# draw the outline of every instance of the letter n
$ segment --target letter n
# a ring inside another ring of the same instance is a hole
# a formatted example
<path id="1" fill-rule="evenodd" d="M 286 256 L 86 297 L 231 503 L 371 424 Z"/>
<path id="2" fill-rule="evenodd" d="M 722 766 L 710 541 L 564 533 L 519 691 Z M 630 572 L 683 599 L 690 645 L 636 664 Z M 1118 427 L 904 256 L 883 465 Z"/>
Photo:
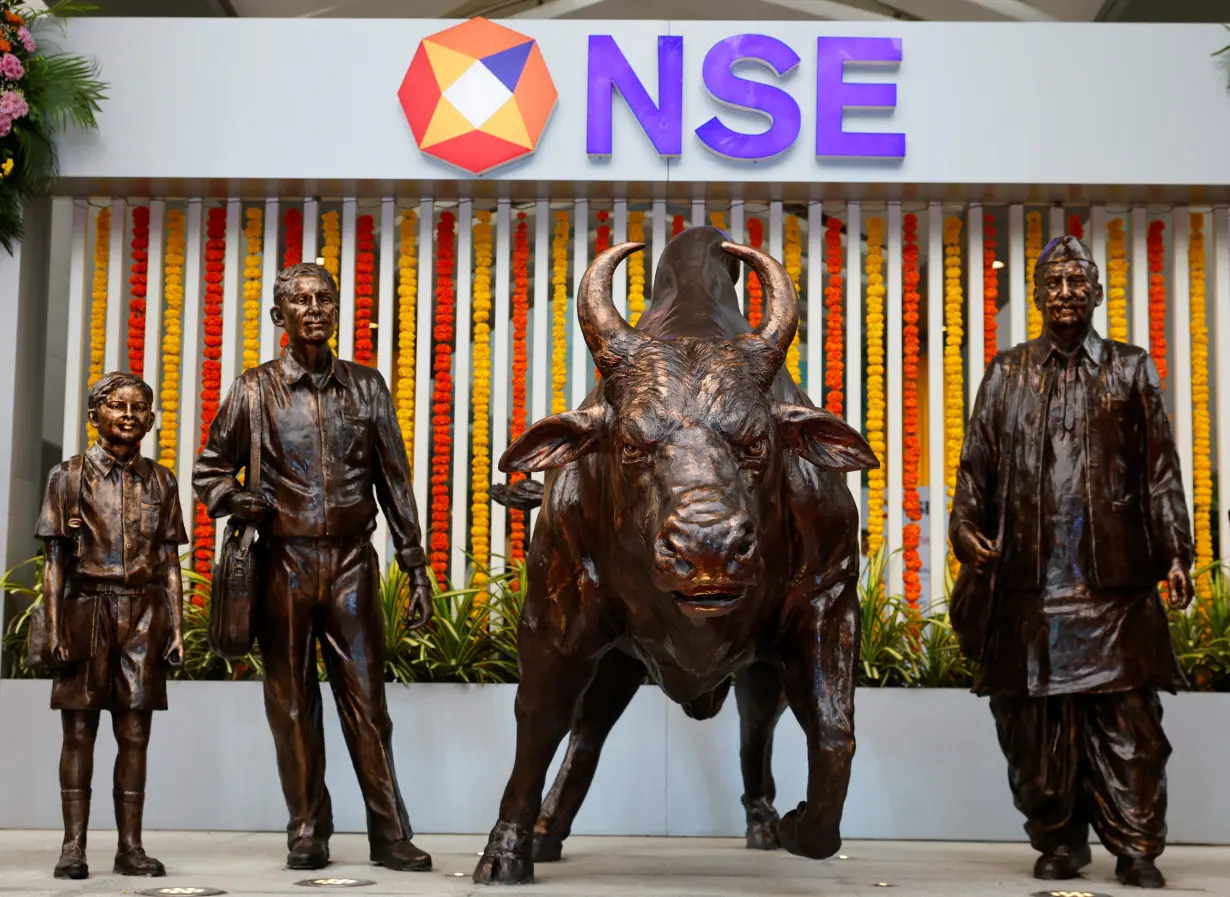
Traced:
<path id="1" fill-rule="evenodd" d="M 613 142 L 612 95 L 617 89 L 660 156 L 680 156 L 682 149 L 683 75 L 683 36 L 658 36 L 658 104 L 654 103 L 611 35 L 589 35 L 588 67 L 587 153 L 592 156 L 611 155 Z"/>

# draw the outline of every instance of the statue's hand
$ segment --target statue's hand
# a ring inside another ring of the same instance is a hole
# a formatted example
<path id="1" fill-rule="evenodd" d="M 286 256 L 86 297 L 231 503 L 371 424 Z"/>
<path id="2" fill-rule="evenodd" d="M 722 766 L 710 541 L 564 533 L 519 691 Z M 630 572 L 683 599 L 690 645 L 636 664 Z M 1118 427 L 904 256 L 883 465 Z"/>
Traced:
<path id="1" fill-rule="evenodd" d="M 957 529 L 957 554 L 964 561 L 972 564 L 979 573 L 984 573 L 989 565 L 1000 557 L 1000 551 L 995 545 L 974 527 L 969 524 L 964 524 Z"/>
<path id="2" fill-rule="evenodd" d="M 175 632 L 163 653 L 163 658 L 167 665 L 173 668 L 178 668 L 183 665 L 184 657 L 184 646 L 182 632 Z"/>
<path id="3" fill-rule="evenodd" d="M 58 665 L 65 665 L 68 661 L 68 653 L 67 646 L 59 633 L 58 627 L 49 627 L 48 640 L 48 652 L 53 664 Z"/>
<path id="4" fill-rule="evenodd" d="M 408 629 L 412 631 L 422 628 L 430 622 L 433 611 L 433 600 L 432 589 L 424 567 L 418 567 L 411 571 L 412 588 L 405 622 Z"/>
<path id="5" fill-rule="evenodd" d="M 231 493 L 227 500 L 227 509 L 229 514 L 246 523 L 257 523 L 264 519 L 273 508 L 265 496 L 246 491 Z"/>
<path id="6" fill-rule="evenodd" d="M 1192 600 L 1194 591 L 1192 579 L 1190 573 L 1177 557 L 1172 563 L 1167 579 L 1169 589 L 1168 604 L 1172 609 L 1183 610 L 1189 606 Z"/>

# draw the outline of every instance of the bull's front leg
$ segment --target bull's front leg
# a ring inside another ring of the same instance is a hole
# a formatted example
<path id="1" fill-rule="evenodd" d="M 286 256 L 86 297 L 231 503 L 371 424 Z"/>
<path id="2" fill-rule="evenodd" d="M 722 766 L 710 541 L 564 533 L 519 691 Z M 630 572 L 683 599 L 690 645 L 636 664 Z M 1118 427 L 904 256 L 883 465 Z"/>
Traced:
<path id="1" fill-rule="evenodd" d="M 749 849 L 772 850 L 779 848 L 778 830 L 779 818 L 774 806 L 775 784 L 772 773 L 772 755 L 775 728 L 785 706 L 781 673 L 775 664 L 758 661 L 736 675 L 734 685 L 740 720 L 740 758 L 744 790 L 742 801 L 746 816 L 746 844 Z"/>
<path id="2" fill-rule="evenodd" d="M 841 847 L 840 826 L 855 748 L 854 702 L 859 642 L 860 617 L 856 578 L 851 578 L 817 594 L 791 616 L 782 646 L 781 660 L 788 702 L 806 736 L 809 769 L 806 800 L 784 816 L 778 825 L 781 847 L 794 854 L 822 860 L 835 854 Z"/>

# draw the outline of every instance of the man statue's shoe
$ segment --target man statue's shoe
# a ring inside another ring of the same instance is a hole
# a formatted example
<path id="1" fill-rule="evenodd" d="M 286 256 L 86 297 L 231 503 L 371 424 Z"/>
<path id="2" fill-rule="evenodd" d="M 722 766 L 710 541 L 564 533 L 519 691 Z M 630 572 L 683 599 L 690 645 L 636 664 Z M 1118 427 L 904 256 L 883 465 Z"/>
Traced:
<path id="1" fill-rule="evenodd" d="M 1092 860 L 1090 849 L 1087 844 L 1073 849 L 1066 849 L 1045 853 L 1035 862 L 1034 877 L 1041 880 L 1064 880 L 1077 877 L 1081 869 L 1090 864 Z"/>
<path id="2" fill-rule="evenodd" d="M 119 875 L 150 877 L 162 877 L 167 874 L 164 865 L 158 860 L 148 856 L 141 847 L 135 847 L 130 849 L 117 852 L 112 873 Z"/>
<path id="3" fill-rule="evenodd" d="M 1144 888 L 1163 888 L 1166 883 L 1163 875 L 1151 859 L 1121 857 L 1117 860 L 1116 869 L 1116 876 L 1122 885 Z"/>
<path id="4" fill-rule="evenodd" d="M 432 859 L 430 855 L 413 844 L 409 839 L 399 841 L 376 843 L 371 844 L 370 859 L 372 863 L 397 871 L 430 871 L 432 867 Z"/>
<path id="5" fill-rule="evenodd" d="M 89 873 L 84 850 L 80 844 L 68 842 L 63 845 L 61 856 L 54 869 L 54 877 L 58 879 L 68 879 L 79 880 L 88 878 Z"/>
<path id="6" fill-rule="evenodd" d="M 287 867 L 293 870 L 316 870 L 326 867 L 330 861 L 329 851 L 327 841 L 310 837 L 300 837 L 293 844 L 288 854 Z"/>

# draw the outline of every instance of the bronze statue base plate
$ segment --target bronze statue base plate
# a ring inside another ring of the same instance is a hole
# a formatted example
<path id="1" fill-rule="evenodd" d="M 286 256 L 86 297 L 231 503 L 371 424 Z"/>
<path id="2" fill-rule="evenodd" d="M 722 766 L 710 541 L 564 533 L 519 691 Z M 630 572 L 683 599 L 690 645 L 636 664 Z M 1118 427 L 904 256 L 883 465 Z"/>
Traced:
<path id="1" fill-rule="evenodd" d="M 368 886 L 376 883 L 370 880 L 334 877 L 325 877 L 321 878 L 299 881 L 295 883 L 297 886 L 323 888 L 347 888 Z"/>

